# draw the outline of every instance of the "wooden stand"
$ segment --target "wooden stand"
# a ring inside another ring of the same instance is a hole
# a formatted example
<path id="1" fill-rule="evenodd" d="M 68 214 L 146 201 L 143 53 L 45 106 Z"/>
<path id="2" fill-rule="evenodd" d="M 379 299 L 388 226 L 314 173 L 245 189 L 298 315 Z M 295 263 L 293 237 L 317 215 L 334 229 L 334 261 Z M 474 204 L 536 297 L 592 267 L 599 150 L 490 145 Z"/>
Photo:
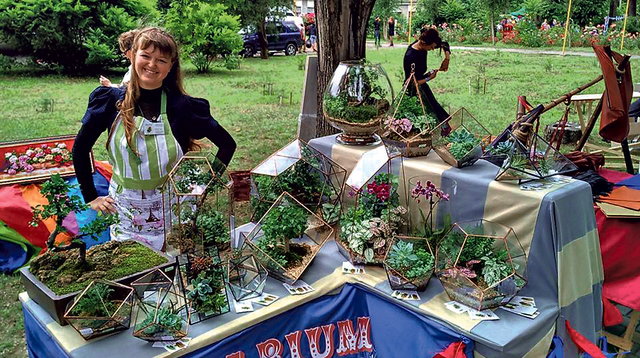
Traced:
<path id="1" fill-rule="evenodd" d="M 609 343 L 621 349 L 621 353 L 620 351 L 617 356 L 619 358 L 625 357 L 624 356 L 623 352 L 631 350 L 635 341 L 640 341 L 640 337 L 638 338 L 634 337 L 635 333 L 635 329 L 638 322 L 640 318 L 640 311 L 634 309 L 631 314 L 629 322 L 623 336 L 618 336 L 609 332 L 604 332 L 608 342 Z"/>

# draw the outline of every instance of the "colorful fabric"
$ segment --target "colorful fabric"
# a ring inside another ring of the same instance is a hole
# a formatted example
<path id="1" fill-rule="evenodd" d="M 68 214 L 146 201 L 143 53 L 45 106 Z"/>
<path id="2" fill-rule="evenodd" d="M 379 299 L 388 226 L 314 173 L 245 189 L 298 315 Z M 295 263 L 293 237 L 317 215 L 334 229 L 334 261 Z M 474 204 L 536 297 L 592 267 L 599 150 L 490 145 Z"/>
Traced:
<path id="1" fill-rule="evenodd" d="M 615 188 L 608 196 L 602 196 L 598 199 L 600 201 L 619 206 L 634 210 L 640 210 L 640 190 L 631 189 L 625 186 Z"/>

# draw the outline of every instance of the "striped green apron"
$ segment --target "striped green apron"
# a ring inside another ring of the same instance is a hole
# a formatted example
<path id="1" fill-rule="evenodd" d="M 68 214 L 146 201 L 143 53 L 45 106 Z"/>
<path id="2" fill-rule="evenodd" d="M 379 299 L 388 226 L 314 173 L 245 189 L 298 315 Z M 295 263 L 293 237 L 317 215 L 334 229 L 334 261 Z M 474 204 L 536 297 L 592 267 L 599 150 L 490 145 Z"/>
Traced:
<path id="1" fill-rule="evenodd" d="M 157 121 L 150 121 L 141 116 L 134 117 L 136 129 L 132 136 L 132 144 L 140 155 L 138 157 L 128 145 L 125 133 L 125 128 L 121 121 L 117 122 L 109 144 L 109 160 L 113 167 L 113 176 L 110 184 L 109 193 L 114 200 L 121 222 L 111 229 L 111 240 L 118 240 L 132 239 L 146 243 L 159 250 L 164 246 L 165 232 L 163 205 L 163 195 L 159 189 L 166 179 L 172 168 L 183 155 L 180 145 L 172 133 L 166 112 L 166 94 L 163 90 L 161 98 L 161 113 Z"/>

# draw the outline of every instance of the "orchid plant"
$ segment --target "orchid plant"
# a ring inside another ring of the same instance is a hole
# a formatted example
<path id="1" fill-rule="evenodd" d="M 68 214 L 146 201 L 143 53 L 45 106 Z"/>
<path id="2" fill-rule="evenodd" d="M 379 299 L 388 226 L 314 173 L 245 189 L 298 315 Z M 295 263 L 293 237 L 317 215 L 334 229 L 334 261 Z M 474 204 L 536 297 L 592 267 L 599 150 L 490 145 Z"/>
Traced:
<path id="1" fill-rule="evenodd" d="M 443 232 L 450 225 L 446 224 L 443 230 L 433 231 L 433 214 L 434 208 L 441 200 L 450 201 L 450 196 L 443 191 L 437 188 L 435 184 L 430 181 L 423 182 L 421 181 L 417 181 L 415 186 L 411 192 L 411 196 L 418 204 L 423 200 L 428 200 L 429 204 L 429 212 L 426 217 L 421 207 L 419 210 L 424 227 L 424 231 L 419 234 L 423 235 L 428 238 L 432 238 L 439 239 Z M 450 222 L 450 217 L 448 214 L 445 218 L 445 222 Z"/>

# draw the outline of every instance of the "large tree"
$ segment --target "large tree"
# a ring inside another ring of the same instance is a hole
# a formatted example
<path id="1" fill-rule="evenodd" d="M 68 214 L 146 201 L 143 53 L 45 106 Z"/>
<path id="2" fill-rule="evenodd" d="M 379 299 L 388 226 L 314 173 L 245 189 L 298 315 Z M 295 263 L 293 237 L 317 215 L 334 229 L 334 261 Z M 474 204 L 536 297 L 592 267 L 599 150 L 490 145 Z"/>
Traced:
<path id="1" fill-rule="evenodd" d="M 491 30 L 492 42 L 495 46 L 496 35 L 495 37 L 496 13 L 498 15 L 508 7 L 509 1 L 507 0 L 483 0 L 483 2 L 489 12 L 489 19 Z"/>
<path id="2" fill-rule="evenodd" d="M 321 136 L 336 132 L 324 119 L 322 107 L 322 99 L 325 89 L 340 61 L 364 59 L 366 54 L 366 28 L 376 0 L 316 0 L 315 5 L 318 33 L 318 70 L 317 75 L 318 105 L 316 135 Z"/>

